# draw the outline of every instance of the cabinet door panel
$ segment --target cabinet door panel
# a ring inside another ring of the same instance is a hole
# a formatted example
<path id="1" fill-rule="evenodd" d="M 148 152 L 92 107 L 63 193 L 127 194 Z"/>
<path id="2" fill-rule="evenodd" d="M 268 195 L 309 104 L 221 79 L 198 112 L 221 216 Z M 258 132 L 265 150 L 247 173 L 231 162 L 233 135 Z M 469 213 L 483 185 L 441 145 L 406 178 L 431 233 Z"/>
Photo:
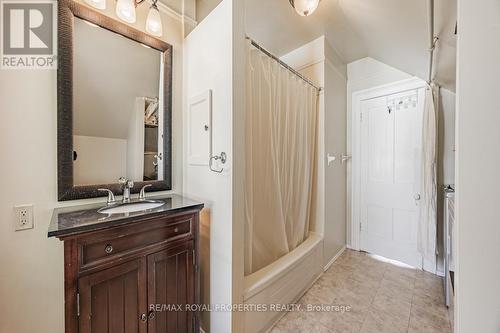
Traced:
<path id="1" fill-rule="evenodd" d="M 181 333 L 193 331 L 192 312 L 186 311 L 186 304 L 194 304 L 194 297 L 193 242 L 191 241 L 183 244 L 148 256 L 148 301 L 149 305 L 158 304 L 167 308 L 155 313 L 154 319 L 148 321 L 148 333 Z M 174 307 L 179 307 L 174 311 Z"/>
<path id="2" fill-rule="evenodd" d="M 79 279 L 80 307 L 80 333 L 145 333 L 147 329 L 146 323 L 140 320 L 140 315 L 147 312 L 146 295 L 146 260 L 142 258 L 83 277 Z"/>

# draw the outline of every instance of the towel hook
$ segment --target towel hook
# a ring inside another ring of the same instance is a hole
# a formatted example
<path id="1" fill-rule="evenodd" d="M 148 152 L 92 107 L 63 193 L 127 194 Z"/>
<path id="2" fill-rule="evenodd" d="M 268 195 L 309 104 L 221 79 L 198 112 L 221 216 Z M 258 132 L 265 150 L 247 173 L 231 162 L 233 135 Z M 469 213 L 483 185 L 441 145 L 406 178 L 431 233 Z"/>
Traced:
<path id="1" fill-rule="evenodd" d="M 222 173 L 224 169 L 222 168 L 219 170 L 213 168 L 212 165 L 212 160 L 216 160 L 214 161 L 220 160 L 222 164 L 225 164 L 227 160 L 227 156 L 225 152 L 221 152 L 221 154 L 210 157 L 209 163 L 209 167 L 211 171 L 218 173 Z"/>

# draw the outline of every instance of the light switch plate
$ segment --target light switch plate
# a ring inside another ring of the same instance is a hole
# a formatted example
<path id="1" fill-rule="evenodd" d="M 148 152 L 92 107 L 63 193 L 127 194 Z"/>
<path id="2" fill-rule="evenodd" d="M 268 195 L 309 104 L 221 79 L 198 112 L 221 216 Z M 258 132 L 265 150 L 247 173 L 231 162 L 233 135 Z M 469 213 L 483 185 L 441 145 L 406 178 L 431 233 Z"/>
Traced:
<path id="1" fill-rule="evenodd" d="M 15 213 L 15 231 L 19 231 L 28 229 L 32 229 L 34 227 L 33 218 L 33 205 L 29 204 L 30 205 L 19 205 L 14 207 Z"/>

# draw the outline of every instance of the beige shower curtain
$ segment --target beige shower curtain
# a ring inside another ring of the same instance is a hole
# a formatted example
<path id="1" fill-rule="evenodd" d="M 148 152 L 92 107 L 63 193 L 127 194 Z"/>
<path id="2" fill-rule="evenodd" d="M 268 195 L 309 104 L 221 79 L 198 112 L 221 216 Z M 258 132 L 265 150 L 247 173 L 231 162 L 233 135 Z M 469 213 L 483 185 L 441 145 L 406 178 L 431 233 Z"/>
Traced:
<path id="1" fill-rule="evenodd" d="M 247 57 L 247 105 L 246 128 L 246 169 L 245 192 L 246 225 L 245 236 L 245 274 L 249 274 L 266 266 L 295 248 L 308 236 L 312 202 L 312 196 L 316 165 L 317 116 L 318 112 L 317 90 L 281 66 L 277 62 L 251 46 L 249 41 Z"/>
<path id="2" fill-rule="evenodd" d="M 423 258 L 423 270 L 434 271 L 436 268 L 436 258 L 437 254 L 436 250 L 437 234 L 437 134 L 438 124 L 437 109 L 439 94 L 439 88 L 433 85 L 426 88 L 426 96 L 423 117 L 422 148 L 421 184 L 422 198 L 421 198 L 418 235 L 418 249 Z"/>

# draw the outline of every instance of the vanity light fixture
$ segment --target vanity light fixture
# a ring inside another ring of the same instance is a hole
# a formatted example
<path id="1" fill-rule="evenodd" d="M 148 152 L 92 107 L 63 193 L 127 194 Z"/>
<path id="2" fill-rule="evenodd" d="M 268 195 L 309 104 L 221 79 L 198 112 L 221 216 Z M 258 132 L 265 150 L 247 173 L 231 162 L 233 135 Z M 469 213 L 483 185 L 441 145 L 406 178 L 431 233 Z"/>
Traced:
<path id="1" fill-rule="evenodd" d="M 289 0 L 289 1 L 291 5 L 296 11 L 299 15 L 304 16 L 308 16 L 312 14 L 317 8 L 319 4 L 320 0 Z"/>
<path id="2" fill-rule="evenodd" d="M 93 7 L 102 10 L 106 9 L 106 0 L 86 0 L 84 1 Z"/>
<path id="3" fill-rule="evenodd" d="M 128 23 L 135 23 L 136 21 L 136 12 L 135 8 L 138 4 L 139 3 L 134 1 L 136 0 L 117 0 L 116 7 L 115 11 L 117 16 L 122 20 Z"/>
<path id="4" fill-rule="evenodd" d="M 156 3 L 157 3 L 158 0 L 153 0 L 151 7 L 150 7 L 148 15 L 146 21 L 146 31 L 151 34 L 155 36 L 160 37 L 162 36 L 162 24 L 160 14 Z"/>
<path id="5" fill-rule="evenodd" d="M 122 20 L 128 23 L 132 24 L 136 22 L 136 7 L 142 3 L 146 0 L 116 0 L 116 5 L 115 12 L 118 17 Z M 157 4 L 158 0 L 151 0 L 151 5 L 147 16 L 145 30 L 150 34 L 158 37 L 162 37 L 162 23 L 161 18 Z M 103 10 L 106 9 L 106 0 L 85 0 L 85 2 L 95 8 Z"/>

